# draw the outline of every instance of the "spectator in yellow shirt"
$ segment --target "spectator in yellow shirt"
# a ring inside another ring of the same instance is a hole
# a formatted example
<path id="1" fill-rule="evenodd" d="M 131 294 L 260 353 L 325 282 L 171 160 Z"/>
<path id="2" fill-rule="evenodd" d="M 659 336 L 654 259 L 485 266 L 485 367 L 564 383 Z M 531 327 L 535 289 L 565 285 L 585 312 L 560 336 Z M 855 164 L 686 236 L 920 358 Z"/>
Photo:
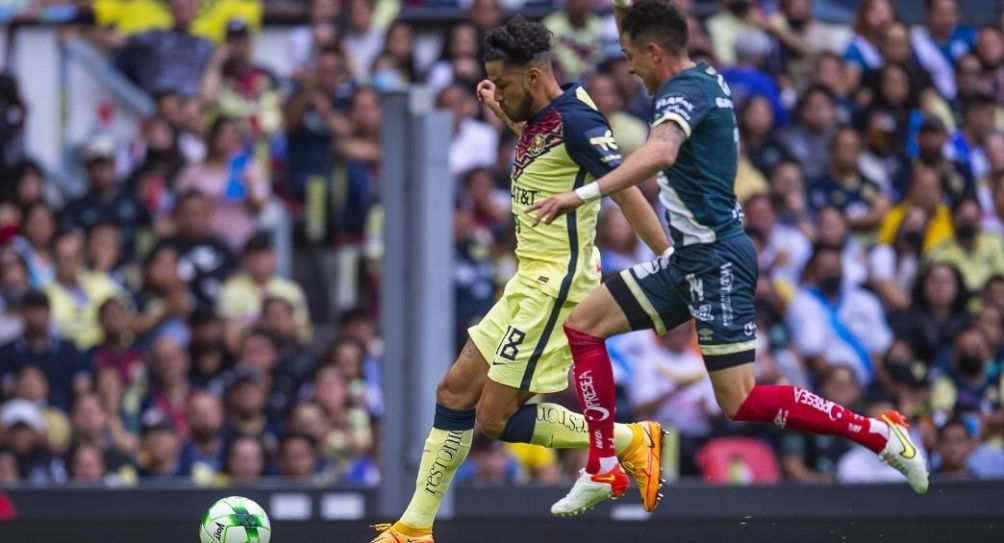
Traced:
<path id="1" fill-rule="evenodd" d="M 262 26 L 263 2 L 259 0 L 175 0 L 168 2 L 157 0 L 93 0 L 92 7 L 97 26 L 110 28 L 113 35 L 105 38 L 110 44 L 127 36 L 157 29 L 170 29 L 175 23 L 173 12 L 177 4 L 195 4 L 196 16 L 191 26 L 191 30 L 194 35 L 206 38 L 219 45 L 225 40 L 227 23 L 232 19 L 239 18 L 244 20 L 256 31 Z"/>
<path id="2" fill-rule="evenodd" d="M 217 300 L 217 314 L 226 321 L 226 340 L 228 345 L 236 346 L 243 330 L 257 322 L 262 312 L 262 302 L 267 297 L 277 297 L 289 301 L 294 308 L 294 313 L 300 332 L 304 338 L 309 338 L 311 333 L 310 320 L 304 294 L 299 285 L 275 274 L 277 258 L 270 235 L 266 233 L 255 234 L 247 243 L 243 255 L 243 271 L 227 280 L 224 284 Z"/>
<path id="3" fill-rule="evenodd" d="M 504 443 L 506 449 L 520 464 L 533 481 L 538 484 L 553 484 L 558 482 L 561 476 L 558 461 L 558 457 L 555 450 L 536 445 L 523 443 Z"/>
<path id="4" fill-rule="evenodd" d="M 73 343 L 79 350 L 86 350 L 100 342 L 102 338 L 102 333 L 98 319 L 98 309 L 107 300 L 122 294 L 121 290 L 106 274 L 92 272 L 85 269 L 83 257 L 83 236 L 79 231 L 61 234 L 54 242 L 55 279 L 44 289 L 50 303 L 52 319 L 56 326 L 61 337 Z"/>
<path id="5" fill-rule="evenodd" d="M 914 208 L 919 208 L 925 211 L 929 218 L 924 234 L 922 246 L 924 253 L 952 237 L 952 216 L 947 206 L 943 203 L 940 176 L 938 171 L 925 165 L 914 168 L 905 199 L 890 209 L 881 224 L 878 239 L 879 244 L 890 245 L 895 241 L 896 235 L 905 216 Z"/>
<path id="6" fill-rule="evenodd" d="M 953 209 L 953 218 L 954 236 L 942 243 L 931 251 L 930 258 L 932 262 L 947 262 L 958 268 L 962 275 L 966 289 L 972 293 L 981 290 L 990 277 L 997 275 L 1004 275 L 1004 238 L 994 233 L 983 230 L 980 225 L 981 212 L 979 202 L 974 198 L 968 197 L 960 200 Z"/>
<path id="7" fill-rule="evenodd" d="M 543 20 L 543 24 L 553 32 L 555 38 L 554 49 L 555 63 L 569 82 L 591 71 L 592 67 L 602 61 L 602 46 L 603 24 L 601 17 L 590 11 L 590 0 L 565 0 L 563 10 L 555 12 Z"/>

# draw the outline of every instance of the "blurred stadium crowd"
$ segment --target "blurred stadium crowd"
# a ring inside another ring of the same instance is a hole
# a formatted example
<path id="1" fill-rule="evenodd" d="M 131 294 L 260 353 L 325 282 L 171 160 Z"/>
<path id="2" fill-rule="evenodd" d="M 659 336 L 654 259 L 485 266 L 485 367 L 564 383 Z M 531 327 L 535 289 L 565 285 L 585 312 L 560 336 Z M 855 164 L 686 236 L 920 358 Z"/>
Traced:
<path id="1" fill-rule="evenodd" d="M 120 485 L 186 479 L 200 485 L 250 484 L 267 475 L 308 484 L 377 484 L 381 402 L 381 338 L 376 324 L 380 277 L 380 126 L 379 92 L 424 83 L 454 120 L 446 185 L 454 189 L 456 342 L 462 345 L 465 328 L 486 312 L 515 266 L 508 185 L 515 137 L 477 104 L 473 89 L 484 76 L 479 54 L 482 35 L 523 3 L 492 0 L 460 2 L 467 15 L 445 32 L 441 55 L 430 63 L 416 60 L 417 28 L 399 17 L 395 0 L 310 0 L 308 20 L 287 32 L 291 73 L 275 73 L 251 61 L 263 5 L 250 0 L 220 0 L 199 8 L 198 0 L 93 0 L 87 24 L 66 24 L 62 31 L 100 46 L 114 65 L 157 103 L 134 142 L 96 133 L 79 151 L 85 192 L 62 193 L 24 150 L 25 89 L 8 73 L 0 81 L 0 484 L 97 483 Z M 691 17 L 690 53 L 717 66 L 733 91 L 740 127 L 741 154 L 736 189 L 759 254 L 757 373 L 761 383 L 790 382 L 872 415 L 893 406 L 905 413 L 928 453 L 936 478 L 1004 477 L 1004 43 L 1000 20 L 981 29 L 960 25 L 956 0 L 927 0 L 920 25 L 906 26 L 888 0 L 860 0 L 853 26 L 816 20 L 811 0 L 721 0 L 709 18 Z M 721 416 L 699 355 L 691 324 L 659 337 L 644 331 L 609 341 L 619 386 L 619 419 L 653 418 L 673 428 L 679 444 L 679 474 L 739 483 L 780 478 L 812 482 L 896 481 L 900 475 L 865 450 L 838 439 L 732 424 Z M 650 99 L 621 56 L 609 7 L 590 0 L 567 0 L 543 21 L 553 30 L 559 79 L 582 82 L 611 123 L 622 152 L 631 153 L 646 137 Z M 508 445 L 479 437 L 457 481 L 492 485 L 559 482 L 582 465 L 581 453 Z M 603 210 L 597 236 L 607 274 L 652 257 L 614 205 Z M 740 437 L 738 453 L 718 454 L 723 437 Z M 654 181 L 643 188 L 658 208 Z M 767 456 L 752 454 L 753 444 L 767 444 Z M 576 409 L 573 394 L 556 399 Z"/>

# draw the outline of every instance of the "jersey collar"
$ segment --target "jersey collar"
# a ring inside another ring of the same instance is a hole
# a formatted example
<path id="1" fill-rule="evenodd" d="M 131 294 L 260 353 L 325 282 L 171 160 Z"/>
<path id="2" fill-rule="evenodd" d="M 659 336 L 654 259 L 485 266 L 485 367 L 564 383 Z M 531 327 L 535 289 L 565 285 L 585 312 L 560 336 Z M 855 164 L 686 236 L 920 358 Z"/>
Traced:
<path id="1" fill-rule="evenodd" d="M 688 73 L 693 72 L 705 72 L 710 66 L 704 61 L 699 61 L 692 67 L 682 71 L 671 77 L 665 81 L 660 85 L 659 92 L 661 93 L 665 88 L 671 81 Z"/>
<path id="2" fill-rule="evenodd" d="M 561 86 L 563 91 L 562 94 L 555 98 L 546 106 L 527 120 L 527 124 L 532 124 L 538 121 L 551 109 L 557 104 L 568 97 L 570 95 L 574 95 L 579 85 L 575 83 L 569 83 Z"/>

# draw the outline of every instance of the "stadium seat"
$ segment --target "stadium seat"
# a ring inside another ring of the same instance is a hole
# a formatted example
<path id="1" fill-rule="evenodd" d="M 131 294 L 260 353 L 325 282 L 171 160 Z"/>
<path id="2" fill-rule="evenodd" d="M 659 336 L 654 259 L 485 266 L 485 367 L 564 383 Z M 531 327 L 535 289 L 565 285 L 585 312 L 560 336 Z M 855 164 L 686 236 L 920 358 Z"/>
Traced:
<path id="1" fill-rule="evenodd" d="M 16 517 L 16 513 L 14 505 L 11 499 L 4 493 L 0 492 L 0 521 L 11 520 Z"/>
<path id="2" fill-rule="evenodd" d="M 755 438 L 737 437 L 724 437 L 710 440 L 698 451 L 696 460 L 706 481 L 714 483 L 743 484 L 766 484 L 780 481 L 780 470 L 778 460 L 773 450 L 764 442 Z"/>

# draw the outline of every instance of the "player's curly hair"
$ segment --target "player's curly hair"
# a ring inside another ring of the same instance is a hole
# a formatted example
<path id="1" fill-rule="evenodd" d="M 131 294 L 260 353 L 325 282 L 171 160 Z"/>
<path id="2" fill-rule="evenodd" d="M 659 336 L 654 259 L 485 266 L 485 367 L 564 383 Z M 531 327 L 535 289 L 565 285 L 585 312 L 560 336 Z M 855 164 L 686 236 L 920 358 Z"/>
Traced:
<path id="1" fill-rule="evenodd" d="M 685 14 L 674 4 L 669 0 L 639 0 L 632 5 L 624 17 L 621 26 L 622 32 L 630 37 L 632 41 L 641 38 L 653 41 L 660 45 L 671 54 L 678 54 L 686 51 L 688 40 L 688 26 Z"/>
<path id="2" fill-rule="evenodd" d="M 517 16 L 510 19 L 504 24 L 490 31 L 484 39 L 484 62 L 501 61 L 506 63 L 517 64 L 526 64 L 550 52 L 551 46 L 552 33 L 541 23 L 529 21 L 524 16 Z"/>

